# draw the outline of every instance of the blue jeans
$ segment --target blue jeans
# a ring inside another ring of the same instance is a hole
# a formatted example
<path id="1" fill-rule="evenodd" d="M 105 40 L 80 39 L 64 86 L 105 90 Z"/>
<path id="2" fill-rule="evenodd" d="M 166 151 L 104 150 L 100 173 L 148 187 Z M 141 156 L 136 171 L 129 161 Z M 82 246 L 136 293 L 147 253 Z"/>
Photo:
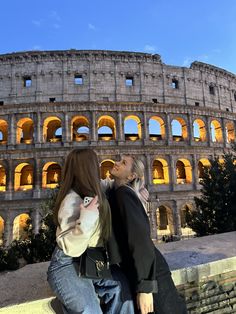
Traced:
<path id="1" fill-rule="evenodd" d="M 48 269 L 48 281 L 51 288 L 63 305 L 63 310 L 65 314 L 99 314 L 103 313 L 110 314 L 134 314 L 134 307 L 132 298 L 126 278 L 121 271 L 118 266 L 112 266 L 112 270 L 113 280 L 104 279 L 96 280 L 78 277 L 76 270 L 73 263 L 73 258 L 64 254 L 64 253 L 60 248 L 56 247 L 52 256 L 51 262 Z M 100 304 L 100 300 L 102 300 L 103 312 L 101 309 Z"/>

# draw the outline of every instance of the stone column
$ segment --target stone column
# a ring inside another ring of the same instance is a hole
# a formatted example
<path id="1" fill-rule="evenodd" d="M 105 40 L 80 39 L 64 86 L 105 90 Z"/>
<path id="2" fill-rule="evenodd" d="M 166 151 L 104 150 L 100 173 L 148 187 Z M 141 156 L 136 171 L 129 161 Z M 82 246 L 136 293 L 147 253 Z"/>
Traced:
<path id="1" fill-rule="evenodd" d="M 147 205 L 147 210 L 149 218 L 151 233 L 151 237 L 153 240 L 157 240 L 157 229 L 156 214 L 156 210 L 154 205 L 156 205 L 152 202 L 148 202 Z"/>
<path id="2" fill-rule="evenodd" d="M 188 114 L 188 129 L 187 127 L 188 131 L 188 137 L 189 141 L 188 141 L 190 145 L 191 145 L 194 140 L 193 127 L 193 122 L 192 115 L 190 114 Z"/>
<path id="3" fill-rule="evenodd" d="M 62 139 L 64 146 L 67 146 L 69 141 L 70 143 L 71 141 L 71 129 L 69 125 L 69 119 L 68 114 L 66 111 L 64 114 L 64 118 L 62 122 L 63 127 L 62 130 L 63 128 L 62 135 Z"/>
<path id="4" fill-rule="evenodd" d="M 16 130 L 17 126 L 16 125 L 16 121 L 15 114 L 11 114 L 10 117 L 10 127 L 9 138 L 8 145 L 13 149 L 16 144 Z"/>
<path id="5" fill-rule="evenodd" d="M 168 162 L 169 168 L 169 178 L 170 190 L 172 191 L 174 190 L 174 186 L 176 183 L 176 169 L 175 162 L 172 156 L 170 154 L 169 156 L 169 164 Z"/>
<path id="6" fill-rule="evenodd" d="M 168 147 L 173 141 L 172 138 L 171 125 L 170 118 L 169 114 L 166 114 L 166 138 Z"/>
<path id="7" fill-rule="evenodd" d="M 9 214 L 5 222 L 4 233 L 4 246 L 9 246 L 12 241 L 13 237 L 13 220 L 11 216 Z"/>
<path id="8" fill-rule="evenodd" d="M 40 199 L 41 195 L 42 181 L 42 174 L 41 161 L 38 159 L 35 160 L 34 171 L 34 185 L 33 198 L 35 198 Z"/>
<path id="9" fill-rule="evenodd" d="M 148 143 L 149 139 L 149 122 L 147 122 L 147 116 L 146 112 L 143 112 L 143 116 L 142 131 L 142 136 L 144 144 L 147 143 Z"/>
<path id="10" fill-rule="evenodd" d="M 146 163 L 146 177 L 148 186 L 151 185 L 152 185 L 152 170 L 151 163 L 151 159 L 149 154 L 147 154 L 145 155 Z"/>
<path id="11" fill-rule="evenodd" d="M 192 179 L 193 189 L 195 190 L 197 189 L 198 181 L 198 164 L 197 160 L 196 155 L 193 155 L 192 160 Z"/>
<path id="12" fill-rule="evenodd" d="M 118 143 L 122 142 L 123 144 L 124 140 L 124 127 L 122 114 L 121 112 L 117 112 L 118 121 L 117 124 L 117 137 Z"/>
<path id="13" fill-rule="evenodd" d="M 40 225 L 40 219 L 41 221 L 39 210 L 40 209 L 36 208 L 34 210 L 34 214 L 32 218 L 33 222 L 33 232 L 34 234 L 38 234 L 39 233 Z"/>
<path id="14" fill-rule="evenodd" d="M 223 143 L 224 147 L 227 147 L 227 137 L 225 123 L 225 119 L 223 118 L 222 117 L 220 122 L 221 122 L 222 131 L 222 135 Z"/>
<path id="15" fill-rule="evenodd" d="M 95 144 L 96 144 L 96 143 L 98 140 L 98 132 L 97 128 L 96 113 L 95 111 L 92 111 L 91 116 L 92 114 L 92 122 L 91 137 L 91 142 Z"/>
<path id="16" fill-rule="evenodd" d="M 209 146 L 212 146 L 212 141 L 211 130 L 211 126 L 210 119 L 207 115 L 206 120 L 206 125 L 207 137 L 207 141 Z"/>
<path id="17" fill-rule="evenodd" d="M 10 159 L 8 162 L 8 171 L 6 186 L 6 190 L 5 199 L 8 200 L 12 200 L 12 194 L 14 190 L 14 168 L 13 161 Z"/>
<path id="18" fill-rule="evenodd" d="M 180 214 L 177 202 L 174 202 L 173 206 L 173 210 L 174 226 L 174 234 L 180 237 L 182 235 L 181 226 L 181 221 Z"/>
<path id="19" fill-rule="evenodd" d="M 42 119 L 41 112 L 37 112 L 36 115 L 37 113 L 37 118 L 36 131 L 37 129 L 36 133 L 36 137 L 35 141 L 36 143 L 36 147 L 39 147 L 40 149 L 42 142 L 43 144 L 43 139 L 42 134 L 43 136 L 42 128 L 43 130 Z"/>

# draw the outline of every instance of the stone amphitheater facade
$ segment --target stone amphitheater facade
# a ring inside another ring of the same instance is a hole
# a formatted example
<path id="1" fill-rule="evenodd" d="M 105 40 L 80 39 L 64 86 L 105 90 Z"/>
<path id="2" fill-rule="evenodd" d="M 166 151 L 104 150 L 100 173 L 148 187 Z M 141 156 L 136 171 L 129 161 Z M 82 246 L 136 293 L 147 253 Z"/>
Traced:
<path id="1" fill-rule="evenodd" d="M 115 160 L 124 152 L 139 156 L 144 161 L 146 172 L 146 184 L 150 194 L 149 214 L 154 238 L 157 229 L 166 230 L 171 234 L 180 236 L 185 226 L 184 214 L 187 207 L 191 208 L 193 204 L 193 197 L 199 195 L 203 167 L 209 165 L 209 157 L 222 155 L 223 151 L 231 149 L 231 142 L 235 141 L 236 115 L 236 76 L 226 70 L 200 62 L 193 62 L 189 68 L 163 64 L 159 55 L 133 52 L 65 50 L 67 51 L 41 51 L 23 52 L 0 55 L 0 237 L 6 246 L 14 239 L 24 236 L 23 228 L 28 215 L 32 217 L 33 230 L 38 231 L 42 200 L 47 199 L 60 180 L 61 170 L 66 155 L 73 147 L 94 148 L 98 154 L 103 178 L 109 177 L 109 170 Z"/>

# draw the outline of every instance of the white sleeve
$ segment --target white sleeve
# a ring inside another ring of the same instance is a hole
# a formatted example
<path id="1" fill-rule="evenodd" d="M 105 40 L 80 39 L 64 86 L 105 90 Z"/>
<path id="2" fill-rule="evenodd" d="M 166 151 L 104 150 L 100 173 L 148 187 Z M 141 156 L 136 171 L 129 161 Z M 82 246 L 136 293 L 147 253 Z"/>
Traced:
<path id="1" fill-rule="evenodd" d="M 81 255 L 85 251 L 88 246 L 90 238 L 98 227 L 99 219 L 99 210 L 93 211 L 84 209 L 79 213 L 79 202 L 73 202 L 68 198 L 66 197 L 61 204 L 58 215 L 59 225 L 57 232 L 57 236 L 56 240 L 59 246 L 64 252 L 65 254 L 70 256 L 77 257 Z"/>

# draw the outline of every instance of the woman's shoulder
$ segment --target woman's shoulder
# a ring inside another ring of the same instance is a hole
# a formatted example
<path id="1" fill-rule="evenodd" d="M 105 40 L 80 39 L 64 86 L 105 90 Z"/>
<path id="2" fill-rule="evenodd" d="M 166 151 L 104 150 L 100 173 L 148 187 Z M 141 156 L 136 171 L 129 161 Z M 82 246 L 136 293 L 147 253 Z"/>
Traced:
<path id="1" fill-rule="evenodd" d="M 136 193 L 133 188 L 127 185 L 123 185 L 119 186 L 116 190 L 116 195 L 118 196 L 122 196 L 126 195 L 130 197 L 132 197 L 132 196 L 136 198 L 137 197 L 138 197 Z"/>
<path id="2" fill-rule="evenodd" d="M 71 189 L 66 195 L 62 202 L 66 202 L 64 201 L 69 202 L 67 201 L 74 202 L 82 202 L 82 199 L 79 194 L 75 192 L 75 191 Z"/>

